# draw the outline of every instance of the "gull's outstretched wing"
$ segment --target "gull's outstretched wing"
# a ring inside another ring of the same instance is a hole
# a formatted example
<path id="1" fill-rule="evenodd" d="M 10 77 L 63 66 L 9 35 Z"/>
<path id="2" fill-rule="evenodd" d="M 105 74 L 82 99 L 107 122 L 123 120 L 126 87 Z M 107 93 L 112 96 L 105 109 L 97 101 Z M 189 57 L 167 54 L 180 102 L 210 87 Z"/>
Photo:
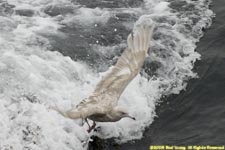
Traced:
<path id="1" fill-rule="evenodd" d="M 66 117 L 74 119 L 79 118 L 86 118 L 92 115 L 99 115 L 104 114 L 112 109 L 113 105 L 116 105 L 119 98 L 122 93 L 131 80 L 139 73 L 143 65 L 150 43 L 154 26 L 154 23 L 150 26 L 140 25 L 135 27 L 134 33 L 129 35 L 127 40 L 128 46 L 124 51 L 118 60 L 115 66 L 111 67 L 108 73 L 101 80 L 97 85 L 93 94 L 89 98 L 82 101 L 78 104 L 76 109 L 63 113 L 59 112 Z"/>
<path id="2" fill-rule="evenodd" d="M 154 23 L 152 26 L 148 26 L 140 25 L 135 28 L 134 33 L 129 35 L 127 40 L 128 44 L 128 46 L 124 51 L 118 60 L 115 66 L 111 67 L 108 73 L 102 79 L 97 85 L 93 95 L 97 95 L 108 94 L 117 98 L 115 98 L 110 99 L 113 101 L 118 100 L 120 96 L 129 83 L 140 71 L 142 67 L 149 48 L 153 30 L 154 26 Z M 100 101 L 104 99 L 99 99 Z"/>

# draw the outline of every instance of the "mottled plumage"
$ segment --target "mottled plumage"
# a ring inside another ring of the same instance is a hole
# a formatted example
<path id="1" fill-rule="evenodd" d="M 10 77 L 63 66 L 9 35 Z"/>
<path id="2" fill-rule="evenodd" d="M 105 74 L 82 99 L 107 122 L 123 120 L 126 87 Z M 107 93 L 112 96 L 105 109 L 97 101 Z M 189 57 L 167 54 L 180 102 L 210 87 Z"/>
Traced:
<path id="1" fill-rule="evenodd" d="M 115 65 L 110 68 L 108 72 L 100 81 L 97 85 L 92 95 L 80 102 L 77 107 L 70 110 L 62 114 L 66 117 L 73 119 L 81 118 L 87 120 L 87 118 L 94 121 L 105 122 L 114 122 L 119 120 L 124 117 L 128 117 L 136 119 L 130 116 L 129 116 L 127 110 L 118 106 L 117 105 L 118 101 L 121 95 L 127 86 L 132 80 L 140 71 L 142 67 L 149 48 L 153 30 L 154 24 L 149 25 L 137 25 L 134 29 L 133 34 L 129 35 L 127 40 L 128 46 L 124 51 L 120 57 Z"/>

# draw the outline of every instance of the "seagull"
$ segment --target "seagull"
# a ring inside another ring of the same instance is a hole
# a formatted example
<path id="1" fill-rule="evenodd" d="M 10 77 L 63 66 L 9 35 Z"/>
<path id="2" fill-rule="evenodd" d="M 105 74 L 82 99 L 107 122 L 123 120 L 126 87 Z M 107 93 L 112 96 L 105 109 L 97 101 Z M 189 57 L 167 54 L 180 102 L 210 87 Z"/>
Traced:
<path id="1" fill-rule="evenodd" d="M 86 122 L 89 127 L 88 132 L 95 128 L 96 124 L 95 122 L 115 122 L 121 119 L 126 117 L 135 120 L 135 118 L 129 115 L 128 110 L 118 105 L 118 101 L 121 95 L 127 86 L 136 76 L 140 71 L 144 63 L 145 58 L 146 58 L 152 37 L 154 26 L 153 22 L 150 24 L 139 24 L 135 26 L 132 33 L 128 35 L 127 42 L 127 47 L 119 58 L 116 64 L 110 68 L 104 77 L 100 80 L 95 89 L 93 93 L 87 98 L 83 100 L 74 108 L 68 111 L 64 112 L 58 110 L 64 117 L 72 119 L 76 119 L 80 118 Z M 94 125 L 90 126 L 87 119 L 92 120 Z"/>

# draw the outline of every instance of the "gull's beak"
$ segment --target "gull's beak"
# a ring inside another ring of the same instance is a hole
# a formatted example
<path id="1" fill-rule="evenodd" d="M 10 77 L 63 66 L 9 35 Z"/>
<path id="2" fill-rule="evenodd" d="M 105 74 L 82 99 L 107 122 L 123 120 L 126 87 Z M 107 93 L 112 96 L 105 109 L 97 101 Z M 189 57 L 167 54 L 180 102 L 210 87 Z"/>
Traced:
<path id="1" fill-rule="evenodd" d="M 127 115 L 127 117 L 133 119 L 131 120 L 136 120 L 136 118 L 129 115 Z"/>
<path id="2" fill-rule="evenodd" d="M 131 117 L 131 119 L 136 120 L 136 118 L 135 117 Z"/>

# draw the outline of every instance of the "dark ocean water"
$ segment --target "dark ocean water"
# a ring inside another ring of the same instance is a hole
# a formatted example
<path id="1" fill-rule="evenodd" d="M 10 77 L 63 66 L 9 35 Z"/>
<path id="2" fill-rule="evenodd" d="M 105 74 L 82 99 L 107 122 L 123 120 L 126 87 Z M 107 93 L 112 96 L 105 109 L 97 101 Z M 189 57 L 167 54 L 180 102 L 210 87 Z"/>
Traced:
<path id="1" fill-rule="evenodd" d="M 225 145 L 225 6 L 225 0 L 213 0 L 210 8 L 215 12 L 216 16 L 211 27 L 205 31 L 204 37 L 199 42 L 196 50 L 201 54 L 201 60 L 197 62 L 194 69 L 198 74 L 200 78 L 193 79 L 189 82 L 186 90 L 181 92 L 180 94 L 171 96 L 159 106 L 158 106 L 156 111 L 158 116 L 151 125 L 144 133 L 144 138 L 131 143 L 113 146 L 111 141 L 105 143 L 111 146 L 106 146 L 102 149 L 121 150 L 127 149 L 132 150 L 148 150 L 150 145 Z"/>

